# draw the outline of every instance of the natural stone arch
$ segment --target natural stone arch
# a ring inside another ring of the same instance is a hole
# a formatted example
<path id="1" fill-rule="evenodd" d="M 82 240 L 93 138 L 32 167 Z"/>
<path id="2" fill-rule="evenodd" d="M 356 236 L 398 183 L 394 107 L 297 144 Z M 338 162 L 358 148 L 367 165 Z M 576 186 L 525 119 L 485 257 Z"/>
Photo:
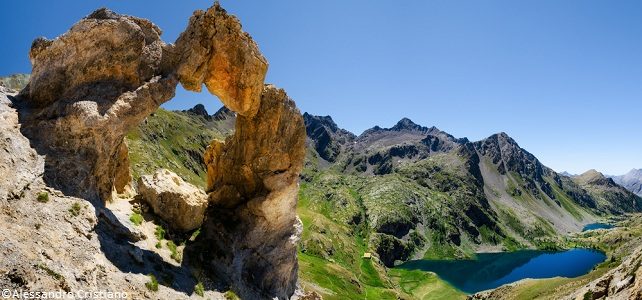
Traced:
<path id="1" fill-rule="evenodd" d="M 267 62 L 250 36 L 242 30 L 239 21 L 216 4 L 206 11 L 196 11 L 175 45 L 164 43 L 160 38 L 160 29 L 149 21 L 100 9 L 75 24 L 68 32 L 53 40 L 40 38 L 34 41 L 30 54 L 33 69 L 30 84 L 19 94 L 22 100 L 21 117 L 24 132 L 40 152 L 47 155 L 45 181 L 66 193 L 96 201 L 108 201 L 114 192 L 122 191 L 131 179 L 124 135 L 140 123 L 163 103 L 171 99 L 179 82 L 187 89 L 198 91 L 203 84 L 230 109 L 238 114 L 235 134 L 224 143 L 216 141 L 207 149 L 208 187 L 211 201 L 207 219 L 198 246 L 186 251 L 201 259 L 204 268 L 230 284 L 243 298 L 287 298 L 294 292 L 297 272 L 296 245 L 301 228 L 296 216 L 298 181 L 305 153 L 305 130 L 303 120 L 293 101 L 288 98 L 284 91 L 263 83 L 267 69 Z"/>

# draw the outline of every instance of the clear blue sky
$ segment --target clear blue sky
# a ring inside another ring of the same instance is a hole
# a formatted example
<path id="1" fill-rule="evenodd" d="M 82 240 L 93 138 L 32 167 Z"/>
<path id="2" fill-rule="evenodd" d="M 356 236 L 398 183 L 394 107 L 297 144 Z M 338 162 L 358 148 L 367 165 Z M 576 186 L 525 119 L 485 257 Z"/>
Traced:
<path id="1" fill-rule="evenodd" d="M 642 167 L 642 19 L 642 1 L 571 0 L 567 1 L 338 1 L 263 0 L 249 1 L 222 0 L 222 4 L 230 12 L 238 16 L 270 62 L 268 81 L 286 89 L 302 110 L 319 115 L 331 115 L 339 125 L 357 133 L 375 125 L 391 126 L 402 117 L 408 117 L 420 124 L 438 127 L 456 136 L 476 140 L 504 130 L 551 168 L 577 173 L 592 168 L 611 174 L 623 173 L 634 167 Z M 33 39 L 40 35 L 51 38 L 63 33 L 76 21 L 101 5 L 117 11 L 150 19 L 164 30 L 163 39 L 171 43 L 184 28 L 193 9 L 210 7 L 211 1 L 79 1 L 0 1 L 0 37 L 0 75 L 29 71 L 28 50 Z M 188 107 L 203 101 L 212 112 L 221 104 L 206 93 L 196 94 L 179 90 L 177 98 L 165 106 L 172 109 Z"/>

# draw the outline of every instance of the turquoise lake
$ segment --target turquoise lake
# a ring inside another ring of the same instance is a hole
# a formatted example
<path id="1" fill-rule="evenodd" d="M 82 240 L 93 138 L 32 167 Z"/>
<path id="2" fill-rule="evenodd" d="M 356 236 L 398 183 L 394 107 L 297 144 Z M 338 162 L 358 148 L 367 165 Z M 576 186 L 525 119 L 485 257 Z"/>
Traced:
<path id="1" fill-rule="evenodd" d="M 582 231 L 585 231 L 599 229 L 610 229 L 614 227 L 614 226 L 610 224 L 600 223 L 593 223 L 591 224 L 585 225 Z"/>
<path id="2" fill-rule="evenodd" d="M 466 293 L 472 294 L 484 290 L 496 288 L 502 285 L 527 278 L 576 277 L 588 273 L 592 268 L 606 259 L 605 253 L 588 249 L 572 249 L 565 251 L 544 251 L 530 250 L 496 253 L 479 253 L 476 260 L 417 260 L 409 261 L 397 267 L 403 269 L 428 271 L 436 273 L 439 277 Z"/>

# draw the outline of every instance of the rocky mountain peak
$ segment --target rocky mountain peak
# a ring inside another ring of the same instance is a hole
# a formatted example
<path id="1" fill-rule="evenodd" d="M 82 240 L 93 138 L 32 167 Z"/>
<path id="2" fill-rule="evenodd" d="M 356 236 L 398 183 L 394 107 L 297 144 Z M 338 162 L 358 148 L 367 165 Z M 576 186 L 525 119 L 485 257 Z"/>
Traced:
<path id="1" fill-rule="evenodd" d="M 615 182 L 623 187 L 639 196 L 642 196 L 642 169 L 633 169 L 626 174 L 619 176 L 613 176 L 611 177 Z"/>
<path id="2" fill-rule="evenodd" d="M 186 112 L 189 113 L 199 116 L 201 116 L 207 119 L 211 119 L 211 117 L 203 104 L 197 104 L 192 108 L 187 110 Z"/>
<path id="3" fill-rule="evenodd" d="M 315 149 L 320 156 L 327 161 L 334 162 L 344 147 L 353 141 L 356 137 L 354 134 L 344 129 L 339 128 L 330 116 L 317 116 L 306 113 L 304 113 L 303 117 L 306 129 L 307 136 L 314 145 Z"/>
<path id="4" fill-rule="evenodd" d="M 236 114 L 228 108 L 224 106 L 222 106 L 216 113 L 212 115 L 212 119 L 216 121 L 229 120 L 233 120 L 236 116 Z"/>
<path id="5" fill-rule="evenodd" d="M 633 169 L 629 172 L 623 176 L 627 177 L 631 177 L 642 178 L 642 169 Z"/>
<path id="6" fill-rule="evenodd" d="M 335 123 L 331 116 L 327 115 L 328 116 L 322 116 L 312 115 L 306 112 L 303 115 L 304 120 L 306 124 L 306 126 L 312 126 L 312 124 L 315 124 L 326 127 L 334 132 L 338 131 L 339 129 L 338 125 Z"/>
<path id="7" fill-rule="evenodd" d="M 391 130 L 396 131 L 408 130 L 421 131 L 428 131 L 428 128 L 418 125 L 408 118 L 403 117 L 396 125 L 394 125 L 391 129 Z"/>
<path id="8" fill-rule="evenodd" d="M 615 182 L 610 178 L 608 178 L 603 174 L 595 169 L 591 169 L 576 177 L 575 178 L 577 181 L 584 184 L 595 185 L 616 186 Z"/>

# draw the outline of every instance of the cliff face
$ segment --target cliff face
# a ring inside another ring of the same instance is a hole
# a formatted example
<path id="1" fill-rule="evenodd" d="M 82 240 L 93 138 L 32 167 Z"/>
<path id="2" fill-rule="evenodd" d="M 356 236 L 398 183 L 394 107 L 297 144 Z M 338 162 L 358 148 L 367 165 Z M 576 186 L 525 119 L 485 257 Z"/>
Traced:
<path id="1" fill-rule="evenodd" d="M 206 258 L 205 265 L 218 268 L 215 273 L 245 298 L 287 298 L 294 292 L 297 270 L 295 245 L 301 230 L 295 215 L 298 190 L 298 177 L 302 167 L 305 150 L 305 129 L 303 120 L 293 101 L 283 91 L 263 83 L 267 69 L 267 62 L 250 36 L 242 30 L 239 21 L 216 4 L 206 11 L 196 11 L 184 32 L 173 46 L 160 40 L 160 29 L 149 21 L 100 9 L 78 22 L 66 33 L 54 40 L 40 38 L 34 41 L 30 53 L 33 69 L 30 81 L 14 102 L 18 106 L 22 131 L 39 154 L 45 155 L 44 181 L 68 195 L 87 199 L 97 206 L 126 190 L 131 181 L 127 147 L 123 137 L 172 97 L 179 82 L 188 90 L 200 91 L 202 85 L 219 98 L 227 108 L 237 114 L 235 135 L 222 142 L 214 142 L 207 153 L 208 186 L 211 202 L 208 222 L 204 225 L 199 251 L 190 253 Z M 219 248 L 217 237 L 229 237 L 231 242 Z"/>

